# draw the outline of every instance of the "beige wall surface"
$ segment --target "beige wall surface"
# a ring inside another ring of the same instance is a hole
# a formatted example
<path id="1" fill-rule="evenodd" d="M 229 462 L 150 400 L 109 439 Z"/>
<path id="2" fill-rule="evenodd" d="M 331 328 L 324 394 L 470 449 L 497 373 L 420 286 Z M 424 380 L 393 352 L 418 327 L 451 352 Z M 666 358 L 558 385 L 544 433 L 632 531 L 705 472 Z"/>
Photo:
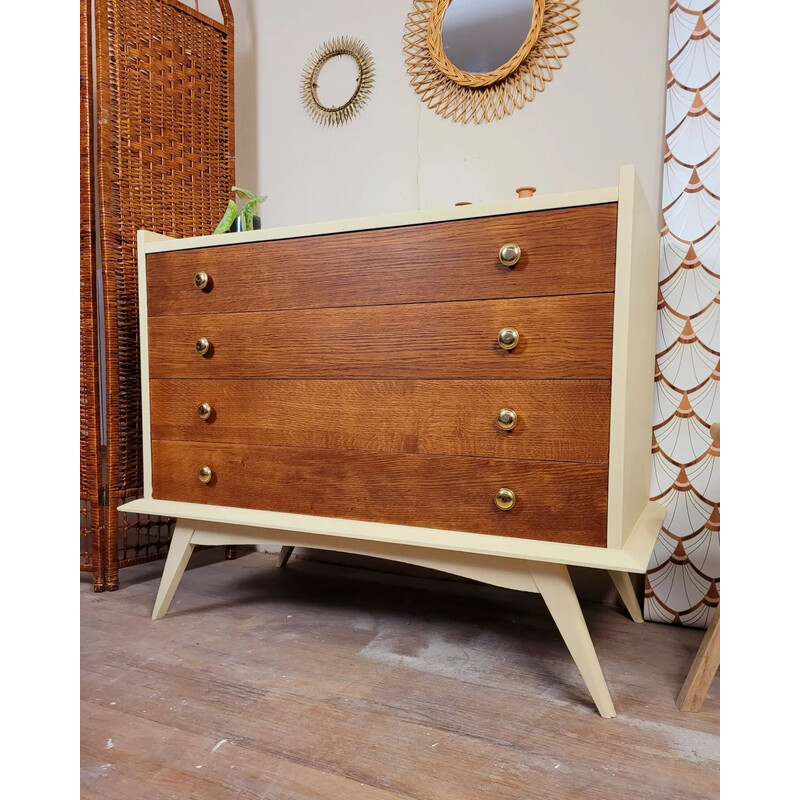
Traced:
<path id="1" fill-rule="evenodd" d="M 505 119 L 482 125 L 464 125 L 443 119 L 422 104 L 409 83 L 403 50 L 406 17 L 413 8 L 412 0 L 305 0 L 301 4 L 264 0 L 231 0 L 236 26 L 237 182 L 270 196 L 261 209 L 264 227 L 269 227 L 452 205 L 458 200 L 491 201 L 513 197 L 516 186 L 533 183 L 541 194 L 617 185 L 619 165 L 635 163 L 651 208 L 660 209 L 663 154 L 664 104 L 668 0 L 581 0 L 576 39 L 561 69 L 535 100 Z M 376 77 L 374 92 L 360 116 L 337 129 L 318 126 L 304 113 L 299 87 L 302 69 L 311 52 L 330 38 L 343 35 L 361 38 L 374 54 Z M 215 0 L 201 0 L 200 9 L 217 16 Z"/>

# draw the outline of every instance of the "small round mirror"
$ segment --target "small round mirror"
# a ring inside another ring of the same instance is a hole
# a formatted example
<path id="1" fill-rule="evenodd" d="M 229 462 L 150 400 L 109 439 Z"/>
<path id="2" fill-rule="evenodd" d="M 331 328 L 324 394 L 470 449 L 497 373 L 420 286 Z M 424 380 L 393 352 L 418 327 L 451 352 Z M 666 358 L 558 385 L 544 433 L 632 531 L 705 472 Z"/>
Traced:
<path id="1" fill-rule="evenodd" d="M 481 74 L 492 72 L 510 61 L 519 51 L 531 30 L 533 19 L 533 0 L 452 0 L 444 16 L 441 33 L 444 53 L 453 65 L 464 72 Z"/>
<path id="2" fill-rule="evenodd" d="M 311 55 L 305 65 L 301 81 L 302 99 L 308 113 L 319 124 L 337 125 L 348 121 L 362 108 L 371 91 L 374 80 L 374 64 L 371 54 L 364 43 L 351 37 L 339 37 L 325 43 Z"/>
<path id="3" fill-rule="evenodd" d="M 350 54 L 340 54 L 331 57 L 320 66 L 316 79 L 315 91 L 320 105 L 329 110 L 341 108 L 348 104 L 359 90 L 361 76 L 358 63 Z"/>

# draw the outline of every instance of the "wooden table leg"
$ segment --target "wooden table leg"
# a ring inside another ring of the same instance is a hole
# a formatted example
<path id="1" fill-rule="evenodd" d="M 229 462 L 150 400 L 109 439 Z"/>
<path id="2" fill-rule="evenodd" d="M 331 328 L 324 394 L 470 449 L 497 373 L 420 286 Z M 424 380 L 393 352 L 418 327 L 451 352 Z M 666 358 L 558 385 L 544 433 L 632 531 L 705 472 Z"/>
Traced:
<path id="1" fill-rule="evenodd" d="M 294 549 L 294 546 L 282 546 L 279 553 L 277 561 L 277 568 L 283 568 L 286 564 Z"/>
<path id="2" fill-rule="evenodd" d="M 152 620 L 161 619 L 166 613 L 191 555 L 195 546 L 190 540 L 195 529 L 193 525 L 178 520 L 175 526 L 152 614 Z"/>
<path id="3" fill-rule="evenodd" d="M 643 623 L 644 621 L 633 584 L 628 573 L 608 570 L 609 574 L 620 597 L 634 622 Z"/>
<path id="4" fill-rule="evenodd" d="M 676 702 L 681 711 L 696 712 L 701 708 L 707 692 L 720 664 L 720 607 L 719 604 L 699 648 Z"/>
<path id="5" fill-rule="evenodd" d="M 567 567 L 563 565 L 538 562 L 531 566 L 531 575 L 573 658 L 602 717 L 611 719 L 617 715 L 580 607 Z"/>

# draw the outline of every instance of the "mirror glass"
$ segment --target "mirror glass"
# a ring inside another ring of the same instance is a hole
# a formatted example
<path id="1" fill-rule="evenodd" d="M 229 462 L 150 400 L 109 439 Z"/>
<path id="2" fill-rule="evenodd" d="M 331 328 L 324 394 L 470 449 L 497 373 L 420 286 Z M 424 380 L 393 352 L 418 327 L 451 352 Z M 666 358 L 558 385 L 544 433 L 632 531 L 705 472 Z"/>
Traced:
<path id="1" fill-rule="evenodd" d="M 344 105 L 352 98 L 358 87 L 359 73 L 359 67 L 357 62 L 351 55 L 341 54 L 330 58 L 322 65 L 316 78 L 316 92 L 319 103 L 329 109 L 338 108 Z"/>
<path id="2" fill-rule="evenodd" d="M 533 18 L 533 0 L 452 0 L 445 14 L 442 25 L 442 42 L 445 53 L 453 65 L 466 72 L 475 73 L 491 72 L 509 61 L 519 50 L 531 29 Z"/>

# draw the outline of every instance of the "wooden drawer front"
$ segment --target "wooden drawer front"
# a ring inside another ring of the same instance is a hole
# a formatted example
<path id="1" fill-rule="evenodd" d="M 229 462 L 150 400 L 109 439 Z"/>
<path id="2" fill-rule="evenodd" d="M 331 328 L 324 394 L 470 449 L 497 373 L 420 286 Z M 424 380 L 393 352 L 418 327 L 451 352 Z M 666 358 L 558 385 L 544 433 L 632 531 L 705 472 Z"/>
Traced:
<path id="1" fill-rule="evenodd" d="M 584 293 L 613 291 L 614 281 L 617 207 L 616 203 L 404 227 L 158 253 L 147 257 L 148 314 L 164 315 L 387 304 Z M 513 270 L 501 264 L 498 257 L 500 246 L 511 241 L 522 248 L 522 257 Z M 194 287 L 194 276 L 199 270 L 208 273 L 211 284 L 201 291 Z"/>
<path id="2" fill-rule="evenodd" d="M 154 441 L 152 445 L 153 465 L 153 498 L 161 499 L 372 521 L 601 546 L 606 544 L 607 467 L 602 465 L 383 453 L 320 449 Z M 496 491 L 503 486 L 516 492 L 516 506 L 503 512 L 493 504 Z M 196 476 L 201 466 L 212 468 L 212 482 L 203 485 Z"/>
<path id="3" fill-rule="evenodd" d="M 606 381 L 570 381 L 262 380 L 162 380 L 151 380 L 151 435 L 153 439 L 306 447 L 605 463 L 608 459 L 610 383 Z M 495 422 L 499 411 L 506 406 L 518 414 L 514 429 L 502 431 Z M 198 404 L 209 403 L 212 414 L 204 421 L 198 414 Z"/>
<path id="4" fill-rule="evenodd" d="M 250 378 L 325 378 L 610 379 L 612 334 L 613 294 L 511 300 L 254 313 L 150 318 L 148 326 L 151 377 Z M 503 350 L 496 341 L 500 329 L 511 326 L 519 330 L 521 343 L 512 351 Z M 212 345 L 205 357 L 194 352 L 197 338 L 205 337 Z"/>

